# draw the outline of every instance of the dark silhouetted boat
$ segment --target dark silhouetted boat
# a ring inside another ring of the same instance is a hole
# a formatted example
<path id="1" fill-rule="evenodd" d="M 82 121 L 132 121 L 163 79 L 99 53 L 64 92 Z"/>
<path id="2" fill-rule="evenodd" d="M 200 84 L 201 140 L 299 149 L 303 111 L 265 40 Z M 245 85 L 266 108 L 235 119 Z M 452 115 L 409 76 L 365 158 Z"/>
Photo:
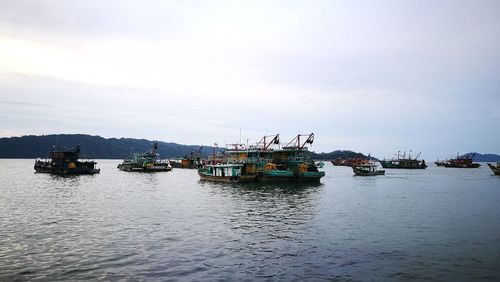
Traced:
<path id="1" fill-rule="evenodd" d="M 385 160 L 385 159 L 381 161 L 380 162 L 383 168 L 394 169 L 425 169 L 427 166 L 425 162 L 425 160 L 418 160 L 418 157 L 422 154 L 420 153 L 414 158 L 411 157 L 411 150 L 408 154 L 408 156 L 406 156 L 406 152 L 404 152 L 402 156 L 398 150 L 397 157 L 390 160 Z"/>
<path id="2" fill-rule="evenodd" d="M 444 168 L 444 166 L 446 162 L 447 161 L 443 161 L 437 160 L 438 161 L 434 162 L 436 166 L 441 167 L 439 166 L 443 166 Z"/>
<path id="3" fill-rule="evenodd" d="M 72 151 L 55 151 L 51 152 L 51 161 L 45 161 L 39 160 L 35 161 L 34 169 L 38 173 L 46 173 L 62 175 L 96 174 L 101 170 L 96 168 L 96 162 L 92 161 L 79 161 L 78 159 L 80 152 L 80 147 L 79 145 Z"/>
<path id="4" fill-rule="evenodd" d="M 345 166 L 352 167 L 370 163 L 370 161 L 369 159 L 361 158 L 348 158 L 346 159 L 338 158 L 336 159 L 331 161 L 331 163 L 335 166 Z"/>
<path id="5" fill-rule="evenodd" d="M 473 162 L 473 158 L 475 154 L 470 155 L 460 156 L 457 153 L 457 157 L 453 159 L 448 160 L 444 162 L 443 166 L 449 168 L 478 168 L 482 165 L 481 164 Z"/>

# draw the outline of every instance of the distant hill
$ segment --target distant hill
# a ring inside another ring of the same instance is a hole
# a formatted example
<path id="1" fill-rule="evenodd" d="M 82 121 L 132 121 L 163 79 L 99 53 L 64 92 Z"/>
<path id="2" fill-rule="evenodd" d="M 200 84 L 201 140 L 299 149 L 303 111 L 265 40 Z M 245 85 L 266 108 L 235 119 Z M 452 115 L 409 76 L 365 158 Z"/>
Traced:
<path id="1" fill-rule="evenodd" d="M 363 154 L 347 150 L 337 150 L 329 153 L 318 153 L 310 152 L 310 156 L 314 159 L 323 160 L 333 160 L 339 158 L 343 159 L 352 158 L 367 158 L 369 157 Z M 370 159 L 379 161 L 378 160 L 378 159 L 371 157 L 370 158 Z"/>
<path id="2" fill-rule="evenodd" d="M 28 136 L 4 138 L 0 138 L 0 158 L 44 158 L 48 156 L 51 151 L 58 149 L 72 149 L 78 145 L 81 145 L 81 158 L 116 159 L 121 159 L 126 157 L 135 152 L 143 152 L 151 149 L 153 141 L 143 139 L 121 138 L 104 138 L 99 136 L 95 136 L 79 134 L 60 134 L 56 135 Z M 201 146 L 197 145 L 183 145 L 175 143 L 158 142 L 158 152 L 161 158 L 169 158 L 180 157 L 198 152 Z M 212 154 L 212 147 L 207 147 L 203 146 L 202 155 Z"/>
<path id="3" fill-rule="evenodd" d="M 144 139 L 122 138 L 104 138 L 99 136 L 95 136 L 82 134 L 56 134 L 36 136 L 32 135 L 18 137 L 0 138 L 0 158 L 46 158 L 52 150 L 72 149 L 78 145 L 81 145 L 81 158 L 100 159 L 122 159 L 136 152 L 144 152 L 150 149 L 154 141 Z M 206 156 L 212 153 L 213 147 L 209 146 L 191 145 L 184 145 L 175 143 L 158 141 L 158 152 L 161 158 L 169 158 L 182 157 L 193 153 L 197 153 L 202 146 L 201 156 Z M 322 153 L 308 152 L 313 159 L 330 160 L 338 158 L 367 158 L 363 154 L 350 151 L 340 150 L 327 153 Z"/>
<path id="4" fill-rule="evenodd" d="M 500 160 L 500 155 L 494 154 L 483 154 L 472 152 L 462 155 L 462 157 L 472 157 L 473 161 L 478 162 L 499 162 Z"/>

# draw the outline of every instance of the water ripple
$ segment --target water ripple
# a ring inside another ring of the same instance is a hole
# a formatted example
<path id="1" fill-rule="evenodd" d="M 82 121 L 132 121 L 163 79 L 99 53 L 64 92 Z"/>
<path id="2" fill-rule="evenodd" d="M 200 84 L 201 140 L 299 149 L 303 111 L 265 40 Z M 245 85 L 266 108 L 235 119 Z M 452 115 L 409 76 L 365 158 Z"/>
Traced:
<path id="1" fill-rule="evenodd" d="M 100 175 L 61 178 L 54 176 L 32 173 L 32 160 L 0 161 L 0 262 L 0 281 L 53 280 L 198 281 L 206 280 L 271 281 L 281 280 L 290 281 L 443 280 L 499 281 L 500 239 L 499 178 L 489 177 L 489 171 L 482 169 L 467 171 L 457 177 L 454 170 L 434 168 L 419 172 L 387 171 L 387 177 L 368 179 L 352 177 L 352 170 L 327 165 L 327 175 L 319 185 L 272 184 L 226 185 L 199 181 L 195 171 L 178 169 L 168 173 L 150 174 L 127 173 L 116 170 L 117 161 L 98 161 L 102 170 Z"/>

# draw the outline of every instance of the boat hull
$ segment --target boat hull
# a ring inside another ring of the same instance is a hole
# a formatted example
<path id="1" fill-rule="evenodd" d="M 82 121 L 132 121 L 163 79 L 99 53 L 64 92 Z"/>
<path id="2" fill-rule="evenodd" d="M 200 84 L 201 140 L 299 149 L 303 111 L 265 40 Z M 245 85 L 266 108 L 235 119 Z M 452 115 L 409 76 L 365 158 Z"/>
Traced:
<path id="1" fill-rule="evenodd" d="M 423 169 L 427 168 L 427 165 L 425 163 L 413 164 L 401 164 L 403 163 L 396 164 L 389 161 L 383 161 L 383 160 L 379 162 L 383 168 L 390 169 Z"/>
<path id="2" fill-rule="evenodd" d="M 123 165 L 121 164 L 116 167 L 120 170 L 130 172 L 166 172 L 172 170 L 172 168 L 167 166 L 155 166 L 147 167 L 137 166 Z"/>
<path id="3" fill-rule="evenodd" d="M 237 177 L 223 176 L 216 176 L 199 173 L 200 180 L 227 183 L 234 183 L 257 182 L 279 183 L 296 182 L 320 182 L 320 179 L 326 174 L 323 172 L 307 172 L 296 175 L 288 175 L 264 174 L 246 175 Z"/>
<path id="4" fill-rule="evenodd" d="M 202 173 L 198 172 L 200 179 L 200 180 L 207 181 L 217 182 L 226 183 L 239 183 L 252 182 L 256 181 L 257 175 L 252 175 L 230 176 L 217 176 L 209 175 Z"/>
<path id="5" fill-rule="evenodd" d="M 495 166 L 489 163 L 488 164 L 489 167 L 495 175 L 500 175 L 500 166 Z"/>
<path id="6" fill-rule="evenodd" d="M 72 168 L 68 167 L 69 168 L 56 167 L 52 166 L 50 162 L 36 162 L 34 168 L 36 173 L 46 173 L 60 175 L 75 175 L 96 174 L 100 173 L 100 169 L 95 169 L 94 167 L 95 163 L 90 162 L 87 167 L 87 163 L 79 163 L 77 167 Z"/>
<path id="7" fill-rule="evenodd" d="M 356 177 L 357 176 L 370 176 L 385 175 L 385 171 L 366 172 L 362 172 L 354 171 Z"/>
<path id="8" fill-rule="evenodd" d="M 475 163 L 467 165 L 459 165 L 446 163 L 446 164 L 442 165 L 445 167 L 450 168 L 478 168 L 482 165 L 481 164 Z"/>

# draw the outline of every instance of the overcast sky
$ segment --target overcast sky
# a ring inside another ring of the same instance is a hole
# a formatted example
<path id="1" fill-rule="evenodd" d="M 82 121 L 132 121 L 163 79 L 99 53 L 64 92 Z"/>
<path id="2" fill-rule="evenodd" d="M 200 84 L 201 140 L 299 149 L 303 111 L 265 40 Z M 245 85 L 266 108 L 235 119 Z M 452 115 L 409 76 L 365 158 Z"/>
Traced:
<path id="1" fill-rule="evenodd" d="M 382 158 L 404 150 L 421 151 L 424 158 L 433 159 L 471 151 L 500 154 L 500 1 L 469 0 L 410 1 L 54 1 L 0 0 L 0 136 L 17 136 L 29 134 L 81 133 L 111 137 L 135 137 L 189 144 L 232 143 L 239 140 L 241 127 L 243 141 L 257 142 L 264 133 L 280 133 L 283 142 L 299 133 L 315 132 L 316 139 L 311 149 L 317 152 L 350 149 Z"/>

